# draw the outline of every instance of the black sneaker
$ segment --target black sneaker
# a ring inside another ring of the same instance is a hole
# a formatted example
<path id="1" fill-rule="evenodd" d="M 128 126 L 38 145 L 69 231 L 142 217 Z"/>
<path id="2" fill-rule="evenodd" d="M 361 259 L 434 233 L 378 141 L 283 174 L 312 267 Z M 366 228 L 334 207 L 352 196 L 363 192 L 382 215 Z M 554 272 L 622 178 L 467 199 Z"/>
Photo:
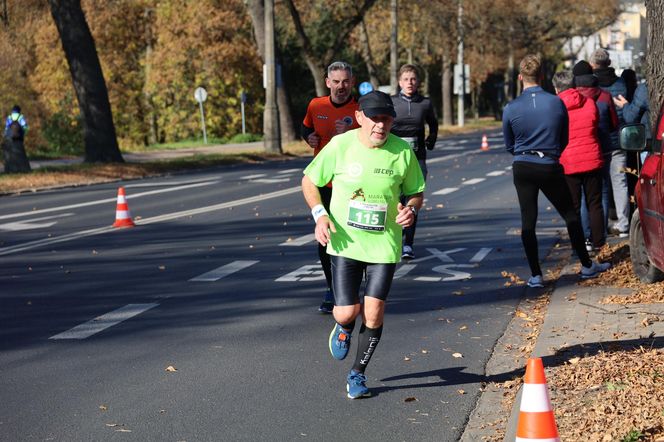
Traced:
<path id="1" fill-rule="evenodd" d="M 333 312 L 334 304 L 333 302 L 329 301 L 323 301 L 317 310 L 321 313 L 327 314 L 331 314 Z"/>
<path id="2" fill-rule="evenodd" d="M 331 314 L 333 312 L 334 304 L 334 297 L 332 292 L 329 288 L 325 293 L 324 300 L 319 307 L 318 311 L 321 313 L 327 314 Z"/>

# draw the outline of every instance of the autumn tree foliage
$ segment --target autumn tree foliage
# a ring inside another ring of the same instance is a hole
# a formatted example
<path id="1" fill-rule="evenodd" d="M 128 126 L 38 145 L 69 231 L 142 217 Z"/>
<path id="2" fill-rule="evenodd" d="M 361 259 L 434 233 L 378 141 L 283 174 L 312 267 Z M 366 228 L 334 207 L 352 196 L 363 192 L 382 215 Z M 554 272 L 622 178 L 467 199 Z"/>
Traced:
<path id="1" fill-rule="evenodd" d="M 95 43 L 120 148 L 201 137 L 200 119 L 192 91 L 202 85 L 210 94 L 205 105 L 208 134 L 212 137 L 231 137 L 241 131 L 240 96 L 244 90 L 250 99 L 246 109 L 248 131 L 261 132 L 263 105 L 261 42 L 265 31 L 260 29 L 262 0 L 79 0 Z M 294 125 L 298 124 L 311 96 L 328 93 L 323 82 L 326 65 L 337 58 L 352 62 L 358 81 L 370 80 L 377 85 L 389 83 L 390 0 L 340 0 L 331 3 L 320 0 L 285 0 L 276 4 L 276 26 L 284 83 L 279 95 L 280 109 L 292 109 Z M 83 144 L 83 119 L 61 41 L 47 3 L 42 0 L 6 0 L 7 10 L 0 21 L 0 105 L 5 113 L 15 103 L 21 104 L 32 128 L 26 141 L 29 151 L 45 146 L 60 153 L 81 153 Z M 614 21 L 619 11 L 619 0 L 533 0 L 525 3 L 514 0 L 463 0 L 463 18 L 465 62 L 471 65 L 471 100 L 476 111 L 489 78 L 515 79 L 510 70 L 527 51 L 541 54 L 552 72 L 564 61 L 561 48 L 571 36 L 590 34 Z M 458 32 L 457 15 L 459 0 L 430 0 L 426 2 L 399 2 L 399 65 L 410 61 L 423 67 L 425 90 L 443 110 L 442 116 L 449 124 L 452 115 L 451 70 L 457 56 Z M 656 14 L 661 0 L 649 0 L 649 14 Z"/>
<path id="2" fill-rule="evenodd" d="M 212 137 L 231 137 L 241 132 L 240 93 L 245 90 L 251 102 L 246 106 L 247 130 L 260 133 L 263 98 L 261 64 L 252 35 L 251 23 L 241 0 L 119 0 L 111 2 L 100 0 L 82 0 L 82 6 L 95 43 L 107 88 L 119 144 L 123 147 L 200 137 L 200 118 L 193 92 L 196 87 L 204 86 L 210 94 L 205 104 L 208 134 Z M 6 56 L 0 58 L 1 71 L 0 100 L 7 112 L 13 103 L 20 103 L 31 124 L 31 132 L 26 141 L 29 149 L 34 150 L 40 146 L 58 144 L 61 153 L 77 153 L 71 144 L 82 150 L 82 124 L 77 99 L 60 39 L 47 5 L 37 0 L 9 0 L 9 26 L 0 26 L 0 47 Z"/>

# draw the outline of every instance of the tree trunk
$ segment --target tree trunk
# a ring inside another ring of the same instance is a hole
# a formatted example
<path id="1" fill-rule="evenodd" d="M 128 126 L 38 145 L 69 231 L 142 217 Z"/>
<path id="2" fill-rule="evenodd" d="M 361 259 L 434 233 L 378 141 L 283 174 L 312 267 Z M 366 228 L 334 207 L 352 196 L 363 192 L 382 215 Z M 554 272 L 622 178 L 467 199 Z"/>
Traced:
<path id="1" fill-rule="evenodd" d="M 155 11 L 151 8 L 145 8 L 146 28 L 146 43 L 144 75 L 143 96 L 143 106 L 147 112 L 148 133 L 145 138 L 145 144 L 149 145 L 158 143 L 158 136 L 157 115 L 153 100 L 153 95 L 149 87 L 151 78 L 152 66 L 153 40 L 152 26 L 153 26 L 152 16 Z"/>
<path id="2" fill-rule="evenodd" d="M 664 0 L 646 0 L 648 26 L 647 37 L 647 44 L 648 50 L 646 71 L 647 85 L 649 96 L 649 102 L 651 126 L 655 128 L 664 97 L 664 66 L 662 62 L 664 58 L 664 34 L 661 29 L 664 29 Z"/>
<path id="3" fill-rule="evenodd" d="M 85 162 L 124 162 L 118 146 L 107 89 L 94 42 L 79 0 L 49 0 L 51 13 L 59 33 L 63 48 L 68 62 L 84 126 Z"/>
<path id="4" fill-rule="evenodd" d="M 453 126 L 452 107 L 451 80 L 452 76 L 449 57 L 447 51 L 444 51 L 442 57 L 442 111 L 443 117 L 442 121 L 444 126 Z"/>
<path id="5" fill-rule="evenodd" d="M 366 65 L 370 81 L 375 90 L 381 85 L 377 75 L 377 69 L 373 61 L 373 58 L 369 42 L 369 38 L 364 19 L 360 23 L 360 37 L 361 55 Z"/>
<path id="6" fill-rule="evenodd" d="M 390 24 L 391 28 L 390 41 L 390 87 L 392 95 L 397 93 L 398 79 L 397 77 L 399 68 L 398 63 L 398 0 L 391 0 L 390 7 Z"/>
<path id="7" fill-rule="evenodd" d="M 2 146 L 4 161 L 4 173 L 26 173 L 31 171 L 31 167 L 25 151 L 23 140 L 15 140 L 8 137 L 5 137 L 3 141 Z"/>
<path id="8" fill-rule="evenodd" d="M 290 100 L 284 83 L 282 80 L 277 86 L 277 103 L 279 110 L 279 115 L 282 141 L 293 141 L 298 138 L 292 117 Z M 244 2 L 247 9 L 253 25 L 254 33 L 259 54 L 262 60 L 265 61 L 265 40 L 264 17 L 264 0 L 245 0 Z M 281 64 L 281 58 L 277 47 L 277 62 Z"/>

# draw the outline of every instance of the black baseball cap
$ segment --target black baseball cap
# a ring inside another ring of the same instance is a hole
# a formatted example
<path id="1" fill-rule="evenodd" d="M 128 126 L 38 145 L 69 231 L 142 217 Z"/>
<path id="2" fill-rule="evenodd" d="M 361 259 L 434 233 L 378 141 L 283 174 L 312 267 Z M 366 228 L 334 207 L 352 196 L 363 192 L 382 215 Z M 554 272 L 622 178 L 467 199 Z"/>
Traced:
<path id="1" fill-rule="evenodd" d="M 388 115 L 396 118 L 396 114 L 391 97 L 387 94 L 378 90 L 374 90 L 360 97 L 358 101 L 360 108 L 367 117 L 371 118 L 380 115 Z"/>

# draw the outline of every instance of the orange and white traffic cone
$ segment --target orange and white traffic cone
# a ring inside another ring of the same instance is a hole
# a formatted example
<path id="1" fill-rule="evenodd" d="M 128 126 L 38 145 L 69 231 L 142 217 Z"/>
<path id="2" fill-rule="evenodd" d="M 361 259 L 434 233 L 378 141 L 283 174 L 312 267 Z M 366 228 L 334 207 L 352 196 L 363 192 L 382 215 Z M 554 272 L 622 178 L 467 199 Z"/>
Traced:
<path id="1" fill-rule="evenodd" d="M 120 228 L 118 227 L 134 227 L 135 225 L 131 217 L 128 206 L 126 200 L 125 191 L 123 187 L 119 187 L 118 190 L 116 212 L 116 219 L 112 227 Z"/>
<path id="2" fill-rule="evenodd" d="M 527 364 L 522 393 L 516 436 L 516 442 L 526 442 L 530 441 L 545 442 L 560 442 L 554 415 L 551 405 L 543 365 L 541 358 L 530 358 Z"/>
<path id="3" fill-rule="evenodd" d="M 485 133 L 482 138 L 481 145 L 481 150 L 484 151 L 488 151 L 489 149 L 488 139 Z"/>

